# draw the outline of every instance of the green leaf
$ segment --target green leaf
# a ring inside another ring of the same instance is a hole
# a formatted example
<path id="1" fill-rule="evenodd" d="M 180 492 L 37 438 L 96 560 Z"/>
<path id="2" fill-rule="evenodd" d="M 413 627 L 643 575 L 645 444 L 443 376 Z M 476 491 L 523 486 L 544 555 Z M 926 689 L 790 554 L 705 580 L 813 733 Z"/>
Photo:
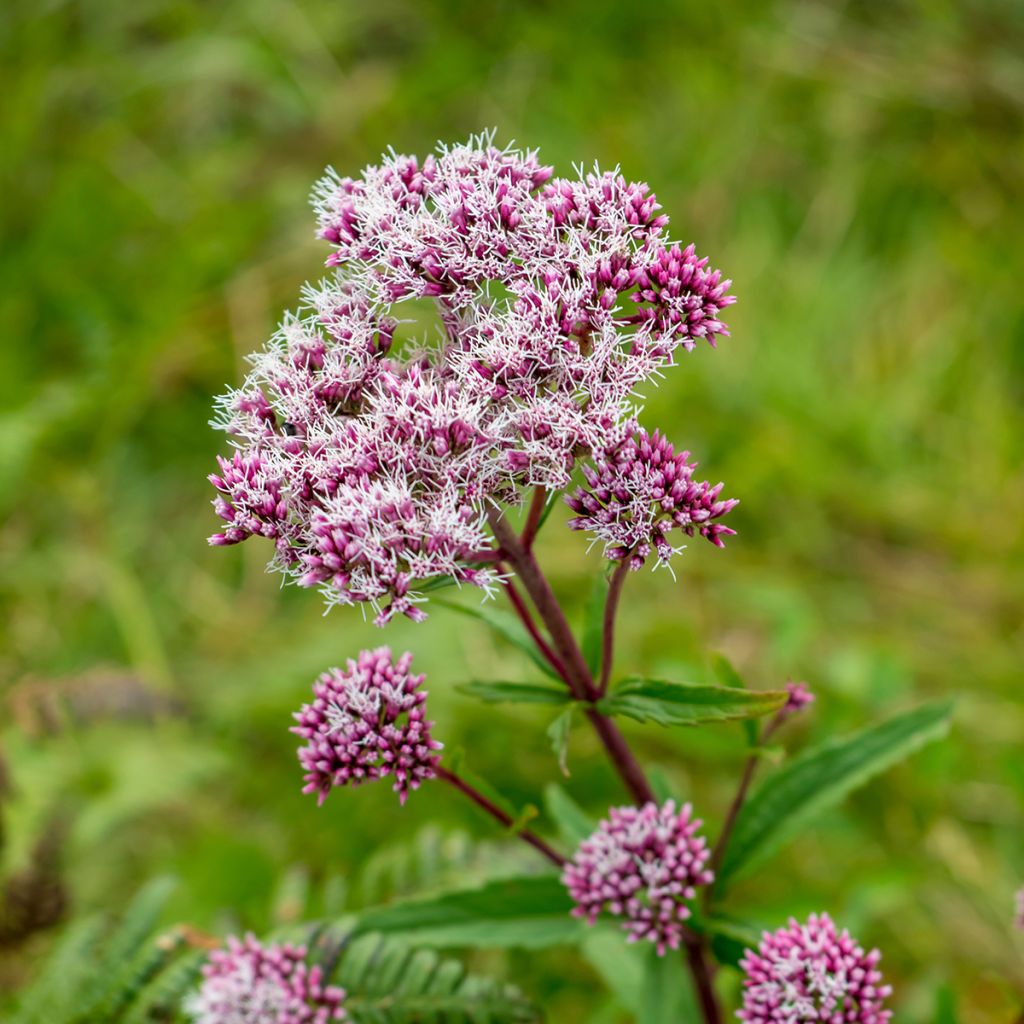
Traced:
<path id="1" fill-rule="evenodd" d="M 711 658 L 711 666 L 714 674 L 719 683 L 723 686 L 736 689 L 747 689 L 745 681 L 732 664 L 725 656 L 719 653 L 714 653 Z M 758 744 L 759 732 L 757 723 L 752 719 L 744 719 L 742 724 L 748 747 L 754 747 Z"/>
<path id="2" fill-rule="evenodd" d="M 460 963 L 442 959 L 432 950 L 414 949 L 401 942 L 376 935 L 356 937 L 344 951 L 331 980 L 346 990 L 345 1008 L 355 1021 L 377 1024 L 412 1024 L 423 1021 L 474 1024 L 505 1024 L 540 1021 L 539 1014 L 514 987 L 467 973 Z"/>
<path id="3" fill-rule="evenodd" d="M 760 716 L 775 711 L 786 702 L 786 691 L 752 691 L 721 687 L 685 684 L 656 680 L 633 678 L 620 683 L 613 693 L 598 702 L 598 710 L 607 715 L 625 715 L 641 722 L 652 721 L 664 726 L 679 725 L 694 725 Z"/>
<path id="4" fill-rule="evenodd" d="M 545 684 L 498 681 L 472 681 L 455 686 L 458 691 L 482 700 L 487 703 L 525 703 L 555 705 L 566 704 L 574 699 L 566 688 L 559 689 Z"/>
<path id="5" fill-rule="evenodd" d="M 602 573 L 596 577 L 590 591 L 584 610 L 584 621 L 582 637 L 582 651 L 586 663 L 592 675 L 597 676 L 600 667 L 603 639 L 604 613 L 609 587 L 608 578 Z"/>
<path id="6" fill-rule="evenodd" d="M 746 689 L 746 683 L 732 664 L 725 656 L 719 653 L 711 655 L 711 667 L 716 679 L 723 686 L 735 689 Z"/>
<path id="7" fill-rule="evenodd" d="M 822 811 L 837 804 L 853 790 L 927 743 L 947 733 L 952 709 L 952 702 L 944 701 L 927 705 L 841 739 L 831 740 L 800 755 L 767 778 L 751 796 L 740 811 L 716 882 L 716 894 L 721 895 L 733 877 L 748 871 L 774 853 Z"/>
<path id="8" fill-rule="evenodd" d="M 699 923 L 699 929 L 710 936 L 710 947 L 717 961 L 722 965 L 737 966 L 747 948 L 755 948 L 760 941 L 761 929 L 751 923 L 738 918 L 722 914 L 715 914 L 704 918 Z M 690 922 L 697 928 L 698 923 Z"/>
<path id="9" fill-rule="evenodd" d="M 565 844 L 575 850 L 582 841 L 592 835 L 597 827 L 597 821 L 584 811 L 560 785 L 551 782 L 544 790 L 545 804 L 548 814 L 557 826 Z"/>
<path id="10" fill-rule="evenodd" d="M 513 615 L 485 605 L 465 605 L 443 598 L 432 598 L 433 602 L 458 613 L 485 623 L 496 633 L 506 641 L 519 649 L 545 674 L 552 678 L 558 678 L 557 674 L 543 657 L 519 620 Z"/>
<path id="11" fill-rule="evenodd" d="M 571 704 L 554 719 L 547 729 L 547 736 L 556 755 L 561 772 L 565 777 L 569 777 L 569 773 L 567 761 L 569 736 L 572 724 L 572 720 L 575 704 Z"/>
<path id="12" fill-rule="evenodd" d="M 644 956 L 644 971 L 640 1003 L 637 1013 L 637 1024 L 676 1024 L 687 1021 L 699 1022 L 700 1016 L 688 975 L 677 957 L 658 956 L 655 948 L 645 943 Z"/>
<path id="13" fill-rule="evenodd" d="M 478 889 L 458 891 L 433 898 L 399 903 L 362 913 L 358 918 L 357 931 L 398 935 L 415 945 L 429 947 L 513 948 L 536 949 L 579 941 L 585 926 L 580 920 L 571 916 L 572 901 L 557 876 L 545 875 L 494 881 Z"/>

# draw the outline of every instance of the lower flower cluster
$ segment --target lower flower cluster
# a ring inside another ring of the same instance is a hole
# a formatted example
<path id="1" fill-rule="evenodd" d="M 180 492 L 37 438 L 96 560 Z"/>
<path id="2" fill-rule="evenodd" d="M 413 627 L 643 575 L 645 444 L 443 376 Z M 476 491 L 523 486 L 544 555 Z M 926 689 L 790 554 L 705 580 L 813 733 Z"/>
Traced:
<path id="1" fill-rule="evenodd" d="M 344 1008 L 345 991 L 339 987 L 323 985 L 321 967 L 307 965 L 305 948 L 285 944 L 264 946 L 251 934 L 244 939 L 230 938 L 226 949 L 213 951 L 202 969 L 203 981 L 198 990 L 185 1001 L 184 1008 L 195 1024 L 328 1024 L 332 1021 L 351 1020 Z"/>
<path id="2" fill-rule="evenodd" d="M 791 919 L 787 927 L 765 934 L 757 952 L 748 950 L 740 964 L 745 973 L 743 1007 L 736 1015 L 749 1024 L 796 1024 L 813 1021 L 846 1022 L 853 1024 L 886 1024 L 892 1014 L 882 1006 L 891 992 L 877 968 L 881 953 L 875 950 L 866 953 L 845 930 L 839 934 L 828 914 L 810 916 L 805 925 Z"/>
<path id="3" fill-rule="evenodd" d="M 660 807 L 653 802 L 639 808 L 629 806 L 611 809 L 594 834 L 583 842 L 564 870 L 563 881 L 577 905 L 572 913 L 594 923 L 603 910 L 621 918 L 630 942 L 645 940 L 655 943 L 659 955 L 680 946 L 684 933 L 683 924 L 692 914 L 687 902 L 694 898 L 697 888 L 711 883 L 714 874 L 704 867 L 710 855 L 704 839 L 696 834 L 702 822 L 692 817 L 689 803 L 678 810 L 671 799 Z"/>
<path id="4" fill-rule="evenodd" d="M 314 686 L 314 700 L 294 715 L 298 724 L 290 730 L 308 742 L 298 752 L 306 783 L 303 792 L 317 794 L 320 804 L 334 787 L 393 777 L 393 786 L 403 804 L 409 791 L 435 775 L 440 744 L 432 739 L 423 708 L 428 694 L 420 688 L 425 676 L 410 674 L 412 655 L 407 652 L 395 662 L 388 647 L 361 651 L 357 660 L 350 659 L 345 670 L 334 668 L 323 674 Z"/>

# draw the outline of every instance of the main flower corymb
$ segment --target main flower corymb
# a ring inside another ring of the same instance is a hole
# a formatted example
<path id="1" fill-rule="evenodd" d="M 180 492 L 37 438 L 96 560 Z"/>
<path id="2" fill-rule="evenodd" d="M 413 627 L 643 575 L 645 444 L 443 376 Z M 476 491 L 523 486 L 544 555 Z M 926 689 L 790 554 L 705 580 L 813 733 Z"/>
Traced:
<path id="1" fill-rule="evenodd" d="M 594 457 L 601 481 L 618 468 L 635 474 L 651 450 L 645 434 L 636 441 L 636 388 L 660 374 L 677 353 L 728 332 L 719 315 L 734 300 L 718 270 L 666 238 L 667 221 L 649 188 L 610 171 L 556 179 L 532 152 L 495 148 L 486 136 L 422 160 L 393 154 L 355 180 L 329 173 L 314 190 L 320 235 L 333 245 L 330 277 L 305 291 L 303 307 L 251 361 L 253 368 L 242 388 L 223 397 L 221 422 L 238 450 L 211 476 L 224 526 L 210 542 L 230 545 L 257 534 L 275 541 L 274 566 L 304 586 L 320 586 L 331 604 L 370 603 L 382 622 L 399 613 L 422 619 L 420 584 L 437 575 L 488 588 L 497 578 L 485 516 L 489 506 L 518 504 L 529 487 L 563 490 L 579 458 Z M 646 508 L 616 509 L 615 524 L 595 519 L 595 533 L 613 547 L 627 538 L 667 556 L 666 529 L 677 526 L 718 541 L 728 530 L 711 522 L 733 507 L 708 485 L 696 483 L 669 450 L 667 491 L 647 469 Z M 436 338 L 398 338 L 403 303 L 426 299 L 436 307 Z M 669 501 L 668 515 L 653 514 L 653 504 Z"/>

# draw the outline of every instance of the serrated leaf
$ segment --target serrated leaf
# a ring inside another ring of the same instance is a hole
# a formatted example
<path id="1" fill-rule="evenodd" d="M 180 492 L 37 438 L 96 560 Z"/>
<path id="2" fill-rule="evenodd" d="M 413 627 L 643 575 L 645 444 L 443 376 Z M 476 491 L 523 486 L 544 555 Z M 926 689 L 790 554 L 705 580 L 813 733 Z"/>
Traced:
<path id="1" fill-rule="evenodd" d="M 568 762 L 568 744 L 572 723 L 572 719 L 575 706 L 571 704 L 554 719 L 547 729 L 547 736 L 556 755 L 561 772 L 565 777 L 569 777 Z"/>
<path id="2" fill-rule="evenodd" d="M 781 707 L 787 699 L 786 691 L 752 691 L 722 687 L 686 684 L 650 679 L 632 678 L 624 681 L 607 697 L 598 702 L 599 711 L 608 715 L 624 715 L 642 722 L 652 721 L 664 726 L 693 725 L 754 717 L 770 713 Z"/>
<path id="3" fill-rule="evenodd" d="M 552 705 L 563 705 L 573 700 L 572 695 L 564 687 L 560 689 L 544 684 L 501 681 L 472 681 L 455 686 L 458 691 L 477 698 L 487 703 L 526 703 Z"/>
<path id="4" fill-rule="evenodd" d="M 581 646 L 585 661 L 592 675 L 597 676 L 600 668 L 603 639 L 604 613 L 609 587 L 608 578 L 602 573 L 594 579 L 584 610 L 584 620 Z"/>
<path id="5" fill-rule="evenodd" d="M 545 805 L 548 813 L 557 826 L 565 844 L 575 850 L 579 843 L 593 834 L 597 827 L 597 821 L 585 812 L 559 784 L 551 783 L 545 789 Z"/>
<path id="6" fill-rule="evenodd" d="M 573 902 L 557 877 L 545 875 L 495 881 L 477 889 L 459 891 L 432 898 L 399 903 L 362 913 L 358 918 L 357 931 L 397 935 L 414 945 L 429 947 L 519 948 L 536 949 L 578 941 L 586 925 L 570 915 Z"/>
<path id="7" fill-rule="evenodd" d="M 952 704 L 946 701 L 927 705 L 840 739 L 834 739 L 807 751 L 772 774 L 748 799 L 739 814 L 716 881 L 716 894 L 721 895 L 731 879 L 748 871 L 774 853 L 816 815 L 839 802 L 853 790 L 948 730 Z"/>
<path id="8" fill-rule="evenodd" d="M 485 605 L 465 605 L 443 598 L 434 598 L 433 602 L 458 613 L 483 622 L 506 641 L 519 649 L 545 674 L 552 678 L 558 678 L 557 674 L 543 657 L 519 620 L 513 615 Z"/>

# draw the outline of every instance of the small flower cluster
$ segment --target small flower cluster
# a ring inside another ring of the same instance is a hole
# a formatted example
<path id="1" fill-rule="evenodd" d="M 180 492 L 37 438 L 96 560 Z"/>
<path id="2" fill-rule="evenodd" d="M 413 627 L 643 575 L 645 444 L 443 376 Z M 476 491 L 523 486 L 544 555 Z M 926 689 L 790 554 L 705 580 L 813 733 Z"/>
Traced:
<path id="1" fill-rule="evenodd" d="M 202 969 L 203 981 L 199 989 L 184 1002 L 184 1010 L 196 1024 L 323 1024 L 350 1019 L 343 1006 L 345 992 L 340 987 L 323 985 L 321 967 L 306 965 L 306 949 L 287 944 L 263 946 L 252 934 L 243 939 L 230 938 L 226 949 L 214 951 Z"/>
<path id="2" fill-rule="evenodd" d="M 787 701 L 780 710 L 780 717 L 787 718 L 797 713 L 815 701 L 816 697 L 806 682 L 797 682 L 789 681 L 785 688 L 788 695 Z"/>
<path id="3" fill-rule="evenodd" d="M 242 388 L 223 397 L 221 422 L 238 449 L 210 478 L 218 492 L 215 509 L 227 525 L 210 542 L 230 545 L 256 535 L 274 540 L 273 566 L 303 586 L 320 586 L 332 604 L 370 603 L 382 624 L 397 613 L 422 618 L 420 582 L 440 575 L 487 588 L 497 581 L 484 516 L 490 503 L 518 503 L 525 487 L 565 488 L 577 459 L 619 444 L 635 430 L 634 390 L 672 362 L 674 352 L 727 333 L 719 313 L 734 301 L 726 281 L 690 248 L 671 245 L 663 235 L 667 221 L 649 188 L 611 171 L 558 180 L 531 152 L 497 149 L 487 135 L 419 161 L 392 153 L 356 180 L 329 173 L 313 193 L 321 237 L 333 245 L 333 277 L 305 291 L 302 313 L 286 319 L 266 349 L 251 358 L 253 369 Z M 436 308 L 440 339 L 413 350 L 396 342 L 396 309 L 407 300 L 430 300 Z"/>
<path id="4" fill-rule="evenodd" d="M 645 940 L 655 943 L 659 956 L 679 947 L 683 937 L 683 922 L 692 915 L 686 902 L 695 898 L 697 887 L 711 884 L 714 875 L 704 867 L 710 855 L 704 839 L 696 835 L 702 821 L 692 818 L 690 804 L 678 810 L 671 799 L 660 807 L 650 802 L 641 808 L 629 807 L 612 808 L 593 835 L 583 842 L 565 868 L 562 879 L 576 904 L 573 913 L 593 924 L 603 910 L 621 918 L 630 942 Z"/>
<path id="5" fill-rule="evenodd" d="M 633 569 L 641 568 L 653 550 L 660 564 L 667 564 L 674 550 L 667 536 L 675 529 L 691 537 L 698 532 L 717 546 L 723 546 L 723 538 L 736 532 L 717 521 L 739 503 L 734 499 L 720 499 L 722 486 L 693 480 L 694 463 L 689 463 L 689 452 L 676 453 L 670 443 L 657 432 L 650 436 L 642 428 L 624 442 L 604 450 L 592 466 L 583 467 L 587 483 L 565 499 L 576 515 L 568 524 L 572 529 L 590 531 L 604 546 L 605 557 L 617 561 L 628 558 Z"/>
<path id="6" fill-rule="evenodd" d="M 791 918 L 788 926 L 763 936 L 758 952 L 747 950 L 740 965 L 745 972 L 743 1006 L 736 1016 L 750 1024 L 796 1024 L 803 1021 L 832 1021 L 859 1024 L 886 1024 L 892 1015 L 883 1005 L 892 988 L 882 983 L 882 974 L 876 969 L 881 955 L 876 949 L 867 953 L 844 931 L 838 934 L 828 914 L 812 915 L 804 925 Z"/>
<path id="7" fill-rule="evenodd" d="M 357 660 L 349 660 L 345 671 L 335 668 L 323 674 L 313 688 L 314 700 L 294 715 L 298 724 L 290 730 L 307 742 L 297 753 L 304 772 L 304 793 L 316 793 L 320 804 L 334 787 L 359 784 L 393 775 L 393 787 L 403 805 L 409 791 L 435 775 L 440 745 L 429 736 L 432 723 L 425 719 L 426 692 L 420 688 L 425 676 L 410 674 L 412 655 L 408 652 L 394 662 L 388 648 L 361 651 Z"/>

